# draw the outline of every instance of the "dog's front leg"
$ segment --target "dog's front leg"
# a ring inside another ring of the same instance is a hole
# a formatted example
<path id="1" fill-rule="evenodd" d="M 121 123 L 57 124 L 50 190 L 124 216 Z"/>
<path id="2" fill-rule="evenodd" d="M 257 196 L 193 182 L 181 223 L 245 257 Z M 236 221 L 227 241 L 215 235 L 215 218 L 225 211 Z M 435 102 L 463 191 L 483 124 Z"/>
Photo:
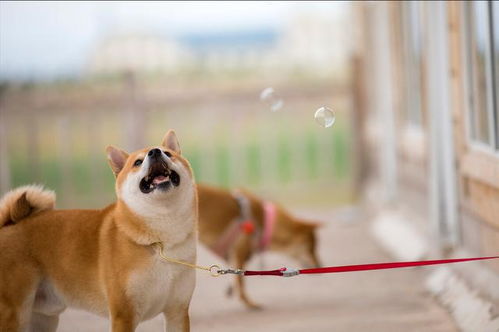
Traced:
<path id="1" fill-rule="evenodd" d="M 187 308 L 170 308 L 163 313 L 165 320 L 165 332 L 190 332 L 190 320 L 188 310 L 188 305 Z"/>
<path id="2" fill-rule="evenodd" d="M 111 317 L 111 331 L 114 332 L 131 332 L 135 331 L 136 325 L 134 322 L 133 317 L 129 317 L 120 315 L 114 315 L 112 316 Z"/>
<path id="3" fill-rule="evenodd" d="M 167 296 L 171 299 L 169 302 L 163 309 L 163 313 L 165 320 L 165 331 L 172 332 L 189 332 L 190 328 L 189 309 L 190 303 L 195 286 L 196 274 L 194 270 L 189 268 L 183 268 L 183 272 L 180 273 L 174 281 L 175 286 Z"/>
<path id="4" fill-rule="evenodd" d="M 232 266 L 237 269 L 244 269 L 244 264 L 248 261 L 252 254 L 252 238 L 249 236 L 244 236 L 238 241 L 229 255 L 229 260 Z M 254 310 L 258 310 L 262 309 L 262 307 L 250 300 L 246 293 L 245 286 L 244 277 L 241 275 L 236 275 L 236 282 L 235 286 L 240 298 L 246 306 L 250 309 Z"/>
<path id="5" fill-rule="evenodd" d="M 110 309 L 109 311 L 111 323 L 111 332 L 134 332 L 137 325 L 137 322 L 135 318 L 135 314 L 133 308 L 130 304 L 130 300 L 123 296 L 116 297 L 112 296 L 110 298 Z"/>

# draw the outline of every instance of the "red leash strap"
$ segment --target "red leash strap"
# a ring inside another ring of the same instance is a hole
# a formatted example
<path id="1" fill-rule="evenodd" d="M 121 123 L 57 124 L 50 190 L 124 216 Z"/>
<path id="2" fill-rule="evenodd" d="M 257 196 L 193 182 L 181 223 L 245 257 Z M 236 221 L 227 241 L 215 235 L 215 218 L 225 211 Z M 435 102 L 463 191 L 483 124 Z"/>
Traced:
<path id="1" fill-rule="evenodd" d="M 300 274 L 312 274 L 335 273 L 362 271 L 376 270 L 400 268 L 422 266 L 445 264 L 474 261 L 484 260 L 499 259 L 499 256 L 491 256 L 487 257 L 463 258 L 454 259 L 432 260 L 399 262 L 379 263 L 371 264 L 349 265 L 344 266 L 328 267 L 305 269 L 298 270 L 285 268 L 267 271 L 244 271 L 244 276 L 268 275 L 289 277 Z"/>
<path id="2" fill-rule="evenodd" d="M 262 271 L 244 271 L 243 275 L 248 276 L 252 276 L 261 275 L 259 276 L 266 275 L 279 276 L 283 276 L 283 272 L 287 270 L 288 269 L 284 267 L 284 268 L 274 270 Z"/>

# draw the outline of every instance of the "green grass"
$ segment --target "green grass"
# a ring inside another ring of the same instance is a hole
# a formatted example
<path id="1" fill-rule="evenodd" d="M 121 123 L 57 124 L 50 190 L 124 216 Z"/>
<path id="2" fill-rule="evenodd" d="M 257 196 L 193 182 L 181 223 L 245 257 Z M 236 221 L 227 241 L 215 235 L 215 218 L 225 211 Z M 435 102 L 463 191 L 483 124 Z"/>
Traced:
<path id="1" fill-rule="evenodd" d="M 215 151 L 216 165 L 216 179 L 218 184 L 223 187 L 228 187 L 230 183 L 230 174 L 229 155 L 226 142 L 221 142 L 216 145 Z"/>
<path id="2" fill-rule="evenodd" d="M 245 148 L 247 156 L 247 168 L 248 172 L 247 176 L 248 178 L 248 182 L 253 185 L 258 185 L 260 181 L 261 177 L 261 156 L 259 146 L 256 141 L 252 140 L 247 144 Z"/>
<path id="3" fill-rule="evenodd" d="M 281 133 L 278 140 L 277 162 L 279 171 L 279 178 L 282 183 L 288 183 L 291 179 L 291 167 L 290 162 L 291 164 L 290 153 L 290 145 L 289 138 L 285 134 Z"/>
<path id="4" fill-rule="evenodd" d="M 334 172 L 333 175 L 337 178 L 342 179 L 348 176 L 348 171 L 350 168 L 350 160 L 348 152 L 349 142 L 347 141 L 348 137 L 344 127 L 340 127 L 333 133 L 333 158 L 332 163 Z"/>
<path id="5" fill-rule="evenodd" d="M 225 187 L 230 187 L 233 182 L 234 169 L 244 166 L 240 163 L 246 162 L 244 179 L 237 179 L 237 184 L 246 184 L 253 189 L 262 186 L 292 185 L 297 181 L 309 181 L 309 187 L 313 189 L 316 183 L 329 183 L 332 179 L 336 183 L 346 183 L 350 178 L 349 142 L 346 130 L 340 126 L 330 134 L 332 152 L 328 167 L 319 167 L 321 162 L 328 162 L 318 158 L 322 152 L 318 142 L 319 138 L 312 129 L 298 134 L 291 132 L 282 131 L 277 135 L 276 150 L 276 165 L 266 165 L 266 167 L 275 167 L 277 178 L 274 184 L 262 183 L 263 163 L 260 144 L 254 137 L 244 141 L 239 148 L 243 150 L 246 158 L 242 161 L 237 160 L 232 165 L 227 140 L 218 138 L 212 146 L 213 151 L 207 151 L 201 152 L 202 146 L 192 143 L 184 148 L 183 152 L 190 162 L 197 180 L 201 182 L 208 182 Z M 103 156 L 97 160 L 90 159 L 89 155 L 82 151 L 74 155 L 69 156 L 64 162 L 67 166 L 67 170 L 63 171 L 61 160 L 55 155 L 46 153 L 40 156 L 38 169 L 39 179 L 35 178 L 29 159 L 26 155 L 15 153 L 10 157 L 11 182 L 14 187 L 29 183 L 35 182 L 43 184 L 59 193 L 60 200 L 63 205 L 76 201 L 84 200 L 91 206 L 101 201 L 102 197 L 112 197 L 114 189 L 114 178 Z M 293 176 L 293 170 L 297 172 L 291 156 L 292 149 L 297 141 L 301 141 L 305 144 L 304 153 L 300 158 L 300 177 Z M 214 158 L 214 176 L 210 177 L 201 171 L 203 166 L 204 158 Z M 326 173 L 319 171 L 326 168 Z"/>
<path id="6" fill-rule="evenodd" d="M 201 173 L 201 163 L 200 159 L 201 159 L 199 148 L 195 146 L 190 146 L 184 153 L 185 157 L 188 159 L 196 179 L 196 181 L 201 181 L 200 177 L 199 176 Z"/>
<path id="7" fill-rule="evenodd" d="M 315 180 L 318 175 L 318 150 L 317 143 L 314 132 L 310 130 L 306 132 L 305 143 L 306 147 L 305 154 L 305 162 L 306 162 L 308 178 L 311 180 Z"/>

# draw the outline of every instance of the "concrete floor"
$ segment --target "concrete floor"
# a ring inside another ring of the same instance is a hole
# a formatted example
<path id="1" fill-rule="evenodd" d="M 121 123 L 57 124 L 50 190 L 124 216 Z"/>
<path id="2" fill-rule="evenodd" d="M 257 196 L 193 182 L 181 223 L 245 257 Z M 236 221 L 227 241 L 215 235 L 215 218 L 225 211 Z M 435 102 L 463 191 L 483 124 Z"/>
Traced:
<path id="1" fill-rule="evenodd" d="M 425 271 L 421 268 L 391 270 L 312 276 L 305 275 L 292 278 L 260 277 L 248 277 L 248 287 L 252 299 L 265 307 L 263 311 L 249 311 L 236 299 L 226 297 L 226 290 L 230 282 L 230 277 L 213 278 L 203 272 L 198 273 L 197 286 L 191 306 L 191 322 L 193 331 L 311 331 L 405 331 L 427 331 L 438 332 L 457 331 L 446 311 L 440 307 L 424 288 Z M 367 222 L 341 222 L 330 220 L 320 231 L 319 253 L 324 265 L 341 265 L 391 261 L 390 257 L 380 249 L 370 236 Z M 61 317 L 58 332 L 108 331 L 108 320 L 80 311 L 68 309 Z M 267 268 L 284 266 L 293 267 L 294 263 L 285 257 L 269 253 L 265 255 L 264 261 Z M 162 318 L 158 317 L 140 325 L 137 331 L 163 331 Z M 202 265 L 220 261 L 203 248 L 199 248 L 199 261 Z M 321 213 L 322 220 L 327 220 L 333 214 Z M 256 269 L 260 266 L 256 259 L 251 265 Z"/>

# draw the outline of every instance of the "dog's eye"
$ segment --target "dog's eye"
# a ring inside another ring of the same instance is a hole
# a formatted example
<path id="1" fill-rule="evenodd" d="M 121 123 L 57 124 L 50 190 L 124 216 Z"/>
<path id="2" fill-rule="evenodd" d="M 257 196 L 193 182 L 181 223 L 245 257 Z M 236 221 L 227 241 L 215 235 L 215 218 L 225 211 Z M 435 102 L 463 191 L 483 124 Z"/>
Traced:
<path id="1" fill-rule="evenodd" d="M 167 151 L 164 151 L 165 154 L 169 157 L 171 157 L 171 153 Z"/>
<path id="2" fill-rule="evenodd" d="M 141 165 L 143 161 L 144 160 L 138 159 L 134 162 L 134 166 L 136 167 Z"/>

